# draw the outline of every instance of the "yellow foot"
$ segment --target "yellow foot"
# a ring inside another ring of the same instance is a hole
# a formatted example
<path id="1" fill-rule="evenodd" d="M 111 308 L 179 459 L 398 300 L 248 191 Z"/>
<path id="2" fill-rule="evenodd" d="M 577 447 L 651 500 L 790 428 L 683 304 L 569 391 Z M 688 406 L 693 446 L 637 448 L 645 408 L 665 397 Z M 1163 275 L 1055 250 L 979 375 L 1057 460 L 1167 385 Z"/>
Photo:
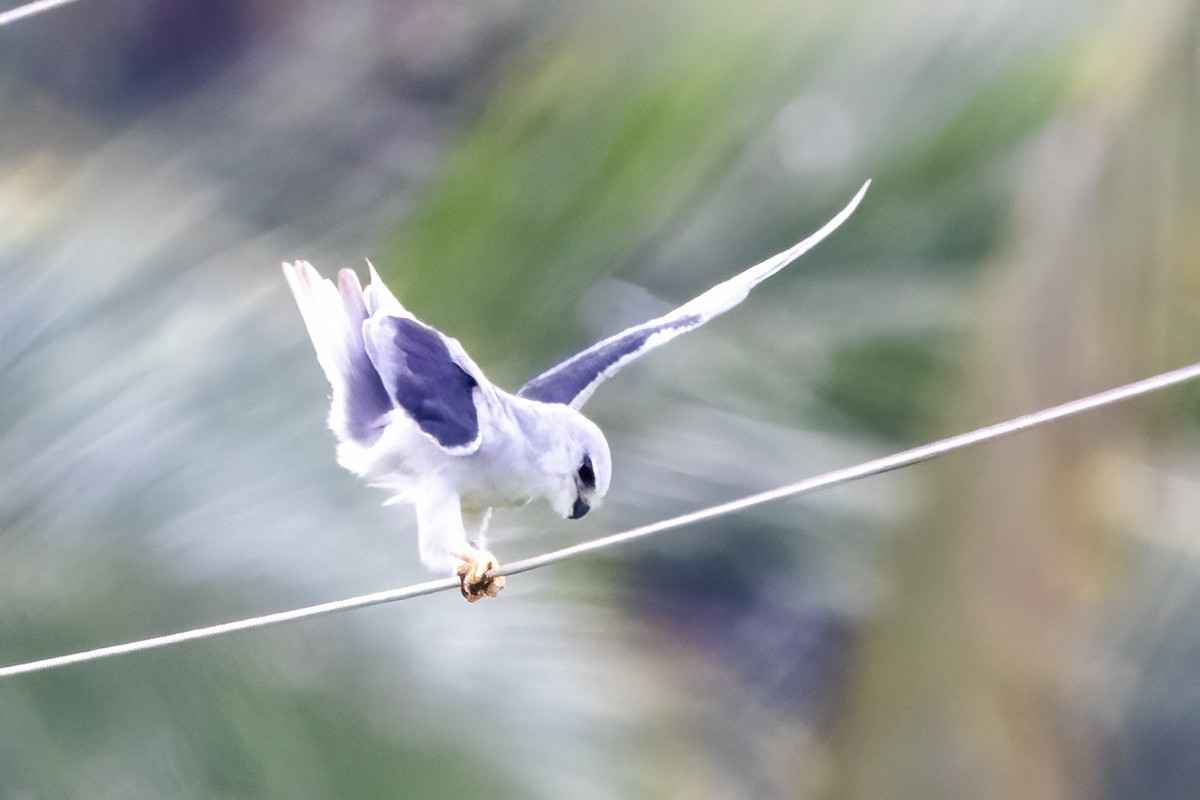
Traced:
<path id="1" fill-rule="evenodd" d="M 498 561 L 490 552 L 473 548 L 459 557 L 464 563 L 455 570 L 460 579 L 462 596 L 470 602 L 475 602 L 485 596 L 496 597 L 505 584 L 505 577 L 492 577 L 491 571 L 499 567 Z"/>

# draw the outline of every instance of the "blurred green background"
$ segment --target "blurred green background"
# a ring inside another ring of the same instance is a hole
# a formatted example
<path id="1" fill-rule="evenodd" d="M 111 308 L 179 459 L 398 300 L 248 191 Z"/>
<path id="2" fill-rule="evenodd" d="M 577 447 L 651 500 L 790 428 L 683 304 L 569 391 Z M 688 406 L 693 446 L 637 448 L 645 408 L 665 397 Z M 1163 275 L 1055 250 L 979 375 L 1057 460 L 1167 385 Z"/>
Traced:
<path id="1" fill-rule="evenodd" d="M 0 30 L 0 662 L 14 663 L 428 579 L 417 561 L 413 517 L 337 468 L 324 420 L 326 387 L 277 264 L 304 257 L 326 272 L 370 258 L 414 312 L 458 337 L 492 378 L 509 389 L 593 340 L 657 314 L 809 234 L 873 177 L 865 204 L 835 236 L 722 319 L 654 353 L 602 388 L 586 408 L 613 444 L 615 479 L 603 509 L 571 524 L 539 506 L 496 514 L 493 547 L 507 561 L 763 489 L 1196 361 L 1200 348 L 1200 9 L 1195 0 L 635 1 L 458 0 L 250 1 L 86 0 Z M 511 579 L 502 599 L 469 607 L 451 594 L 0 681 L 0 798 L 1200 798 L 1200 388 L 1178 389 L 857 484 L 762 508 Z"/>

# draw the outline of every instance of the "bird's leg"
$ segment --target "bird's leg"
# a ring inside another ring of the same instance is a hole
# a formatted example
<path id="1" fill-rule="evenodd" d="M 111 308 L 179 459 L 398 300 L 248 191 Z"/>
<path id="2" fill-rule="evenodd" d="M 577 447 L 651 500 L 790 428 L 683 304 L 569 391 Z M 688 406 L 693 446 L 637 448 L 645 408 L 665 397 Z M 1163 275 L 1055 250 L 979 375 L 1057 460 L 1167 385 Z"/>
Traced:
<path id="1" fill-rule="evenodd" d="M 462 564 L 455 570 L 460 579 L 462 595 L 470 602 L 474 602 L 485 596 L 496 597 L 505 584 L 505 578 L 492 576 L 490 572 L 500 566 L 494 555 L 486 549 L 485 534 L 492 510 L 488 509 L 478 513 L 464 512 L 464 527 L 477 531 L 471 542 L 459 556 Z"/>
<path id="2" fill-rule="evenodd" d="M 420 552 L 423 563 L 433 570 L 450 569 L 459 577 L 463 596 L 472 603 L 485 596 L 496 596 L 504 584 L 504 579 L 491 576 L 489 572 L 499 566 L 494 556 L 483 548 L 468 541 L 463 511 L 458 493 L 443 484 L 431 481 L 423 486 L 416 503 Z M 467 512 L 473 529 L 480 531 L 484 519 Z M 482 545 L 481 536 L 476 536 L 477 541 Z"/>

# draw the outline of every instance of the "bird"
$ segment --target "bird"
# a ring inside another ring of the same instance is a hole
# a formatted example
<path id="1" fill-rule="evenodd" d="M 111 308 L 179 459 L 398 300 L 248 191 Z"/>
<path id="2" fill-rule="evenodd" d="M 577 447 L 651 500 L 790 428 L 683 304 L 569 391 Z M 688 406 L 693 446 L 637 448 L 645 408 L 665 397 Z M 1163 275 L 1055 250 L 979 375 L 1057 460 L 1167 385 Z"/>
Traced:
<path id="1" fill-rule="evenodd" d="M 518 506 L 544 499 L 562 517 L 577 521 L 600 503 L 610 489 L 612 456 L 604 433 L 579 410 L 599 386 L 633 360 L 741 304 L 754 287 L 801 256 L 832 233 L 854 212 L 870 185 L 869 179 L 837 215 L 806 239 L 715 286 L 666 314 L 603 339 L 534 377 L 513 394 L 493 384 L 457 340 L 417 318 L 392 294 L 368 260 L 369 282 L 364 288 L 354 270 L 340 269 L 335 285 L 304 260 L 281 265 L 331 390 L 328 423 L 337 440 L 337 461 L 341 466 L 390 494 L 384 504 L 407 503 L 416 507 L 419 559 L 428 569 L 458 575 L 462 595 L 470 602 L 499 595 L 506 578 L 494 574 L 500 563 L 487 548 L 486 531 L 492 508 Z"/>

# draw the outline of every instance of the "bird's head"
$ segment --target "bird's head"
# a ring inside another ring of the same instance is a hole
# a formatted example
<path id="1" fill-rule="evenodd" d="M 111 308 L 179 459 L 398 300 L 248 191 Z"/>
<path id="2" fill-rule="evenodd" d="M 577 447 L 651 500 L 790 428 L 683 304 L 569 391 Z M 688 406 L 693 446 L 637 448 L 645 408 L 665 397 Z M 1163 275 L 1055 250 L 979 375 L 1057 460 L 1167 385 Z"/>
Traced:
<path id="1" fill-rule="evenodd" d="M 579 519 L 600 502 L 608 491 L 611 475 L 611 458 L 607 441 L 598 427 L 577 411 L 567 406 L 558 406 L 562 435 L 542 463 L 550 480 L 550 490 L 546 495 L 556 512 L 569 519 Z"/>

